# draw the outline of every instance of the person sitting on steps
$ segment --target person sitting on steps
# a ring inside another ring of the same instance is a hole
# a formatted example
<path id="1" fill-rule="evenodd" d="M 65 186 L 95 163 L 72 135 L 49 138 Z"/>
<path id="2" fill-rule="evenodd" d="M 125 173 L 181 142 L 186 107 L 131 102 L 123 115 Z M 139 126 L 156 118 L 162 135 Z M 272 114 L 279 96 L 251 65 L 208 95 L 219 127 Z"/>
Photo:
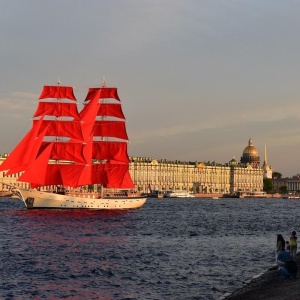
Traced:
<path id="1" fill-rule="evenodd" d="M 298 269 L 296 262 L 294 261 L 290 255 L 290 253 L 284 250 L 286 249 L 282 248 L 278 255 L 277 260 L 278 269 L 281 275 L 286 279 L 287 279 L 291 277 L 297 278 L 296 277 Z"/>

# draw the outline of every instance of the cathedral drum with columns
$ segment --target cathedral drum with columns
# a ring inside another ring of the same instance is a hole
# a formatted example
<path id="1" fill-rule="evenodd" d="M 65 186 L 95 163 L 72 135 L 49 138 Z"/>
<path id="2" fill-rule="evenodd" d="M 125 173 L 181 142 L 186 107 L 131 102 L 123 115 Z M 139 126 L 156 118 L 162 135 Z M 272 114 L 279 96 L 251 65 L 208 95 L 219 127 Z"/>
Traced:
<path id="1" fill-rule="evenodd" d="M 258 151 L 253 145 L 252 139 L 249 139 L 249 141 L 248 146 L 244 149 L 243 154 L 240 161 L 243 166 L 251 165 L 254 168 L 260 168 L 260 158 L 258 154 Z"/>

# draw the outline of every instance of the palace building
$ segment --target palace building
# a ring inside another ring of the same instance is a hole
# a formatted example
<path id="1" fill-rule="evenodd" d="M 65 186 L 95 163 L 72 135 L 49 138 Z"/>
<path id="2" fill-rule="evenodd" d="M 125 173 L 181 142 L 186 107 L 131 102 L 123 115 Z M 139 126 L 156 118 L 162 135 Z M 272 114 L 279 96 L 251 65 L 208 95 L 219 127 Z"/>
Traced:
<path id="1" fill-rule="evenodd" d="M 142 157 L 130 157 L 130 173 L 137 190 L 142 193 L 148 193 L 154 190 L 162 192 L 171 191 L 180 191 L 207 194 L 217 193 L 224 194 L 247 193 L 261 193 L 263 190 L 263 180 L 266 170 L 260 166 L 260 158 L 257 150 L 253 145 L 251 138 L 248 145 L 243 152 L 239 163 L 234 157 L 228 163 L 222 164 L 214 162 L 183 161 L 175 160 L 158 159 Z M 14 174 L 5 178 L 5 182 L 21 187 L 28 187 L 28 183 L 17 182 L 18 175 Z M 0 164 L 4 161 L 7 155 L 0 156 Z M 5 172 L 0 172 L 0 179 L 4 180 L 4 176 Z M 6 189 L 0 181 L 0 190 Z"/>
<path id="2" fill-rule="evenodd" d="M 261 193 L 263 190 L 263 180 L 264 170 L 260 166 L 260 160 L 257 149 L 253 145 L 251 138 L 248 145 L 244 150 L 240 162 L 237 161 L 233 158 L 229 163 L 221 164 L 214 162 L 194 162 L 161 160 L 157 160 L 153 158 L 131 157 L 130 172 L 134 182 L 138 190 L 146 193 L 150 190 L 167 191 L 173 190 L 207 194 L 214 193 L 228 194 L 241 193 Z"/>

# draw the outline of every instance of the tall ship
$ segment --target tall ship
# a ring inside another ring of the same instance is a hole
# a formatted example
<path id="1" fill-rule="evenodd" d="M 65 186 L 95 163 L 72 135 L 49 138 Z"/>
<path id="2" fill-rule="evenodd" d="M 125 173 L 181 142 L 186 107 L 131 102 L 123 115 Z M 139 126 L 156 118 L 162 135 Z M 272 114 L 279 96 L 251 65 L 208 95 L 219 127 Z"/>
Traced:
<path id="1" fill-rule="evenodd" d="M 73 88 L 69 86 L 62 86 L 59 81 L 56 86 L 44 86 L 38 101 L 37 108 L 33 116 L 32 126 L 30 130 L 0 166 L 0 171 L 7 171 L 5 176 L 20 173 L 19 181 L 29 183 L 29 188 L 12 187 L 14 191 L 24 202 L 27 208 L 84 209 L 109 209 L 114 210 L 139 208 L 146 202 L 146 198 L 128 192 L 135 188 L 129 172 L 129 159 L 127 151 L 128 139 L 125 123 L 125 117 L 122 110 L 121 101 L 117 92 L 117 88 L 109 87 L 103 82 L 102 86 L 89 88 L 81 111 L 79 111 Z M 91 196 L 80 192 L 80 188 L 97 185 L 97 192 Z"/>

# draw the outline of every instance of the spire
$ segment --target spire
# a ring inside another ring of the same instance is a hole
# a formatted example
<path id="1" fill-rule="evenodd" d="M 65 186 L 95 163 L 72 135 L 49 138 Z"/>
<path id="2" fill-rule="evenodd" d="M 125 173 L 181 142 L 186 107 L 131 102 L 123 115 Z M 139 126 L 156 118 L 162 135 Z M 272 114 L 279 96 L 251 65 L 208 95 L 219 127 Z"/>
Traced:
<path id="1" fill-rule="evenodd" d="M 265 143 L 264 156 L 264 160 L 263 167 L 264 173 L 263 177 L 266 178 L 272 178 L 272 175 L 273 171 L 272 167 L 267 164 L 267 150 L 266 145 Z"/>
<path id="2" fill-rule="evenodd" d="M 251 138 L 250 137 L 248 145 L 251 146 L 253 146 L 253 143 Z"/>
<path id="3" fill-rule="evenodd" d="M 266 145 L 265 143 L 264 156 L 264 166 L 268 165 L 267 164 L 267 154 Z"/>
<path id="4" fill-rule="evenodd" d="M 60 76 L 59 78 L 57 84 L 59 87 L 61 84 Z"/>

